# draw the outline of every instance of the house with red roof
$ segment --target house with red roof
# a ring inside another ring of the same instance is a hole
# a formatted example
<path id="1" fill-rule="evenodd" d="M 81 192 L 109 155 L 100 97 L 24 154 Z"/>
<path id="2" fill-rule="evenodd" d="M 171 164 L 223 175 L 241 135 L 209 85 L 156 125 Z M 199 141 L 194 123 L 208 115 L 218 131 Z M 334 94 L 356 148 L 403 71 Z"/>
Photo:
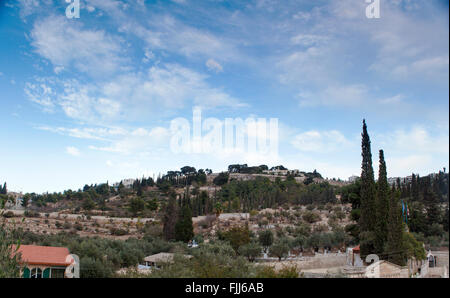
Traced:
<path id="1" fill-rule="evenodd" d="M 70 254 L 68 249 L 64 247 L 53 247 L 29 245 L 20 245 L 18 250 L 16 252 L 14 246 L 13 248 L 16 254 L 20 254 L 20 262 L 22 266 L 21 271 L 21 276 L 24 278 L 72 278 L 74 275 L 74 268 L 76 263 L 74 257 Z"/>

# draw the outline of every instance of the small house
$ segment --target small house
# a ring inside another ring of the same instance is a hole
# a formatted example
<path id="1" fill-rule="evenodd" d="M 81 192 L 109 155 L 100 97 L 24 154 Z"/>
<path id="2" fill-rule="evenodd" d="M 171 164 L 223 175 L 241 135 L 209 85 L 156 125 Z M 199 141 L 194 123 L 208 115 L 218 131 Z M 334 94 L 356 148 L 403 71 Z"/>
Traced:
<path id="1" fill-rule="evenodd" d="M 157 268 L 155 269 L 161 268 L 163 264 L 168 263 L 172 263 L 174 258 L 175 254 L 171 253 L 159 253 L 154 255 L 144 258 L 144 263 L 139 267 L 142 269 L 146 269 Z M 186 258 L 192 258 L 192 256 L 188 255 L 182 255 Z"/>
<path id="2" fill-rule="evenodd" d="M 20 254 L 21 274 L 22 278 L 72 278 L 74 274 L 75 259 L 71 255 L 68 249 L 63 247 L 53 247 L 29 245 L 20 245 L 15 254 Z M 13 250 L 15 251 L 15 246 L 13 246 Z"/>

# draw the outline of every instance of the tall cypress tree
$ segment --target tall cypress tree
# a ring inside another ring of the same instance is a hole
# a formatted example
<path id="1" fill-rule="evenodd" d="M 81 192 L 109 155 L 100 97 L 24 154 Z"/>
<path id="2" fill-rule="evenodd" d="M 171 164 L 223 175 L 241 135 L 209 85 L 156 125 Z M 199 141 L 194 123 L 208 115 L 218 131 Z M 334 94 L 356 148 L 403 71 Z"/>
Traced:
<path id="1" fill-rule="evenodd" d="M 193 230 L 192 213 L 190 206 L 186 204 L 182 209 L 180 216 L 175 226 L 175 239 L 178 241 L 188 242 L 193 239 L 194 234 Z"/>
<path id="2" fill-rule="evenodd" d="M 406 255 L 403 239 L 403 227 L 401 211 L 400 200 L 400 195 L 399 190 L 390 194 L 389 210 L 387 242 L 386 243 L 384 252 L 387 260 L 398 265 L 403 266 L 405 265 Z"/>
<path id="3" fill-rule="evenodd" d="M 389 206 L 389 191 L 390 193 L 389 185 L 387 179 L 387 175 L 386 164 L 384 158 L 384 154 L 383 150 L 379 150 L 379 172 L 377 186 L 376 209 L 376 214 L 375 243 L 375 253 L 382 253 L 387 240 L 388 234 Z"/>
<path id="4" fill-rule="evenodd" d="M 414 174 L 412 174 L 411 185 L 411 191 L 412 201 L 419 201 L 419 184 L 418 177 Z"/>
<path id="5" fill-rule="evenodd" d="M 370 138 L 367 131 L 367 126 L 365 120 L 363 120 L 362 147 L 362 162 L 361 185 L 361 214 L 359 222 L 360 228 L 360 241 L 361 255 L 364 256 L 374 252 L 374 245 L 375 237 L 374 232 L 376 221 L 376 207 L 375 205 L 376 189 L 374 178 L 374 173 L 372 164 L 371 145 Z"/>
<path id="6" fill-rule="evenodd" d="M 1 188 L 0 194 L 7 194 L 7 188 L 6 181 L 3 186 L 2 188 L 0 184 L 0 190 Z"/>
<path id="7" fill-rule="evenodd" d="M 439 204 L 439 200 L 436 194 L 433 192 L 429 178 L 426 178 L 423 193 L 423 198 L 425 206 L 426 212 L 426 219 L 427 227 L 426 236 L 433 236 L 429 228 L 434 224 L 441 223 L 441 210 Z"/>
<path id="8" fill-rule="evenodd" d="M 166 207 L 165 213 L 163 219 L 163 231 L 164 237 L 167 241 L 175 239 L 175 227 L 177 219 L 177 208 L 176 197 L 175 193 L 171 193 L 173 194 L 170 194 L 168 203 Z"/>

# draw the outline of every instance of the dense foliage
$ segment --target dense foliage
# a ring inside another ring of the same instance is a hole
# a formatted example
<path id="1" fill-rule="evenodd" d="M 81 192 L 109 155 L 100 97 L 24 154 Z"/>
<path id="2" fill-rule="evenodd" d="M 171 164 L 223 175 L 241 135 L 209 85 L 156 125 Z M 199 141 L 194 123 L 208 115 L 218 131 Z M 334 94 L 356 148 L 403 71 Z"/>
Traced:
<path id="1" fill-rule="evenodd" d="M 15 230 L 6 226 L 6 224 L 2 221 L 0 224 L 0 278 L 15 278 L 19 277 L 20 273 L 20 268 L 19 264 L 20 258 L 20 254 L 16 253 L 20 246 L 20 239 L 14 232 Z"/>

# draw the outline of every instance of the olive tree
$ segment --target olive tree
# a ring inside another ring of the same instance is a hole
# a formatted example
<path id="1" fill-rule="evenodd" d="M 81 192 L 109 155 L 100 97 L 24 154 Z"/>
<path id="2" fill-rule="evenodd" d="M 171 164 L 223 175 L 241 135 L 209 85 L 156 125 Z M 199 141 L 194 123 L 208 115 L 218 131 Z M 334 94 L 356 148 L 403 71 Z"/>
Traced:
<path id="1" fill-rule="evenodd" d="M 3 221 L 0 225 L 0 278 L 16 278 L 20 277 L 20 254 L 16 254 L 20 246 L 20 241 L 18 241 L 14 235 L 14 230 L 6 225 Z"/>

